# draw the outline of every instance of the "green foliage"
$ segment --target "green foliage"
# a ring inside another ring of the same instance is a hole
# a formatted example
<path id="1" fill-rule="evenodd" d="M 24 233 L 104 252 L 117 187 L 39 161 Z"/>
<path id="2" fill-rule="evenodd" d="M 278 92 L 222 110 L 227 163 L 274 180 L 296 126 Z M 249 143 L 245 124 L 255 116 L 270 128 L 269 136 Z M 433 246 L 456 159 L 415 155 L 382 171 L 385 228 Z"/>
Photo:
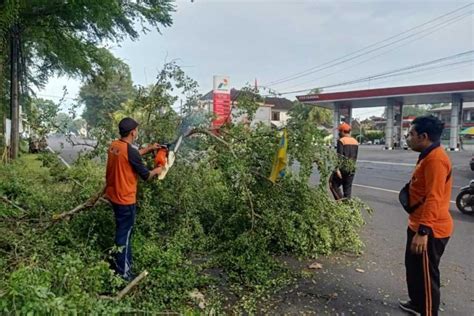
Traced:
<path id="1" fill-rule="evenodd" d="M 293 279 L 277 259 L 280 255 L 312 257 L 337 251 L 360 252 L 362 245 L 357 233 L 363 222 L 360 211 L 365 207 L 356 199 L 340 203 L 329 198 L 326 189 L 327 178 L 330 172 L 343 163 L 333 151 L 322 145 L 322 134 L 316 127 L 312 110 L 304 105 L 297 105 L 288 124 L 290 166 L 286 176 L 273 185 L 268 179 L 279 140 L 278 131 L 262 124 L 250 129 L 244 124 L 230 124 L 222 128 L 216 136 L 203 128 L 210 122 L 188 109 L 184 119 L 171 110 L 176 99 L 170 92 L 176 88 L 193 101 L 196 84 L 175 65 L 167 65 L 153 88 L 142 89 L 135 99 L 125 103 L 113 114 L 115 125 L 125 114 L 139 119 L 142 142 L 170 140 L 180 133 L 193 129 L 192 137 L 186 138 L 175 163 L 164 181 L 139 182 L 138 212 L 133 238 L 134 268 L 137 272 L 147 269 L 151 275 L 123 300 L 113 304 L 97 297 L 103 292 L 115 293 L 123 284 L 111 273 L 106 264 L 113 252 L 114 222 L 110 206 L 100 204 L 75 216 L 70 220 L 46 226 L 53 214 L 68 210 L 83 202 L 102 186 L 104 165 L 85 157 L 78 160 L 73 168 L 68 170 L 58 164 L 51 155 L 41 156 L 40 161 L 27 157 L 7 167 L 0 168 L 0 193 L 27 210 L 26 214 L 1 203 L 0 215 L 7 220 L 0 225 L 0 252 L 7 254 L 0 264 L 0 307 L 2 312 L 59 313 L 64 310 L 86 313 L 109 313 L 133 311 L 151 312 L 170 311 L 183 312 L 197 311 L 189 293 L 197 288 L 211 301 L 229 291 L 237 300 L 233 312 L 238 313 L 256 313 L 257 302 Z M 251 115 L 259 99 L 253 97 L 241 102 Z M 103 157 L 109 139 L 103 138 L 93 154 Z M 315 173 L 320 173 L 320 184 L 316 186 L 308 180 Z M 209 304 L 204 312 L 211 313 L 210 307 L 220 309 L 219 304 Z M 227 290 L 220 292 L 219 287 L 224 283 Z M 115 132 L 104 128 L 104 134 Z M 28 283 L 28 290 L 20 289 Z"/>
<path id="2" fill-rule="evenodd" d="M 23 45 L 22 56 L 27 74 L 25 76 L 31 83 L 42 85 L 52 73 L 75 75 L 88 75 L 99 72 L 107 66 L 110 54 L 104 53 L 104 49 L 100 48 L 100 44 L 112 41 L 119 42 L 128 37 L 134 40 L 140 36 L 137 27 L 141 22 L 159 30 L 161 26 L 170 26 L 172 22 L 170 13 L 174 11 L 173 2 L 169 0 L 161 1 L 152 0 L 144 1 L 126 1 L 104 0 L 99 3 L 93 1 L 79 2 L 59 0 L 50 1 L 40 0 L 16 0 L 0 2 L 0 38 L 8 39 L 14 25 L 18 27 Z M 143 27 L 140 31 L 147 32 L 147 28 Z"/>
<path id="3" fill-rule="evenodd" d="M 421 106 L 404 106 L 403 109 L 403 116 L 420 116 L 427 115 L 428 113 L 428 108 Z"/>
<path id="4" fill-rule="evenodd" d="M 12 35 L 18 36 L 20 43 L 20 51 L 19 55 L 20 65 L 19 81 L 21 86 L 20 95 L 22 105 L 28 102 L 28 95 L 33 95 L 33 85 L 42 89 L 52 75 L 79 76 L 89 78 L 107 75 L 115 65 L 115 60 L 109 51 L 103 48 L 104 44 L 118 43 L 127 38 L 134 40 L 138 39 L 140 34 L 150 30 L 146 26 L 160 31 L 161 27 L 169 27 L 172 23 L 171 13 L 175 11 L 174 0 L 151 0 L 129 1 L 105 0 L 99 1 L 33 0 L 5 0 L 0 2 L 0 63 L 0 125 L 3 125 L 3 118 L 7 113 L 9 97 L 8 93 L 10 66 L 13 59 L 10 55 L 9 41 Z M 125 94 L 126 89 L 120 90 Z M 95 116 L 89 115 L 90 120 Z"/>
<path id="5" fill-rule="evenodd" d="M 30 102 L 26 108 L 26 112 L 28 120 L 28 123 L 31 128 L 39 138 L 46 136 L 50 132 L 54 130 L 56 125 L 55 119 L 58 113 L 59 109 L 59 105 L 50 100 L 47 100 L 39 98 L 32 98 Z"/>
<path id="6" fill-rule="evenodd" d="M 246 118 L 249 122 L 253 120 L 257 111 L 258 107 L 264 103 L 264 98 L 261 97 L 254 88 L 248 87 L 244 87 L 238 92 L 237 103 L 238 103 L 237 110 L 237 116 L 242 116 Z"/>
<path id="7" fill-rule="evenodd" d="M 120 109 L 122 104 L 133 97 L 135 93 L 131 76 L 130 70 L 127 64 L 109 54 L 109 59 L 106 71 L 94 76 L 81 86 L 79 94 L 79 101 L 85 108 L 82 116 L 87 122 L 90 127 L 95 128 L 109 125 L 113 119 L 111 116 L 114 112 Z"/>
<path id="8" fill-rule="evenodd" d="M 364 133 L 364 137 L 369 140 L 373 142 L 376 138 L 377 139 L 381 140 L 380 139 L 384 138 L 385 133 L 382 131 L 373 130 L 371 131 L 365 131 Z"/>

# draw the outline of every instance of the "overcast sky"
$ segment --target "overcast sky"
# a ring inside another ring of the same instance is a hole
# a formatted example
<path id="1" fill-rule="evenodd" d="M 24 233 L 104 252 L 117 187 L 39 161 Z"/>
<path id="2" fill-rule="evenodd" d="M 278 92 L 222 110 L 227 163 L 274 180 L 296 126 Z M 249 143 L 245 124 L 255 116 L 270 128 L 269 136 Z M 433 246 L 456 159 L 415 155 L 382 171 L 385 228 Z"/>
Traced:
<path id="1" fill-rule="evenodd" d="M 257 79 L 260 86 L 301 73 L 310 69 L 317 70 L 319 65 L 332 61 L 413 28 L 404 34 L 347 57 L 354 59 L 305 76 L 270 86 L 281 93 L 320 87 L 324 87 L 474 50 L 474 31 L 473 4 L 444 17 L 436 18 L 470 4 L 464 1 L 341 1 L 215 0 L 176 1 L 173 25 L 159 33 L 154 31 L 133 42 L 128 40 L 113 48 L 112 52 L 130 65 L 134 82 L 141 85 L 151 84 L 165 61 L 176 59 L 186 72 L 199 83 L 201 92 L 206 94 L 212 87 L 212 77 L 216 74 L 230 75 L 231 86 L 238 88 Z M 378 87 L 474 80 L 474 54 L 468 54 L 463 57 L 450 59 L 430 67 L 443 65 L 447 66 L 409 74 L 325 89 L 325 91 L 353 90 Z M 62 94 L 62 86 L 67 85 L 69 102 L 76 96 L 80 85 L 80 81 L 64 78 L 54 78 L 39 95 L 57 101 Z M 354 112 L 355 117 L 365 117 L 381 113 L 381 109 L 361 109 Z M 284 95 L 291 99 L 303 92 Z M 433 19 L 437 19 L 423 26 L 419 26 Z"/>

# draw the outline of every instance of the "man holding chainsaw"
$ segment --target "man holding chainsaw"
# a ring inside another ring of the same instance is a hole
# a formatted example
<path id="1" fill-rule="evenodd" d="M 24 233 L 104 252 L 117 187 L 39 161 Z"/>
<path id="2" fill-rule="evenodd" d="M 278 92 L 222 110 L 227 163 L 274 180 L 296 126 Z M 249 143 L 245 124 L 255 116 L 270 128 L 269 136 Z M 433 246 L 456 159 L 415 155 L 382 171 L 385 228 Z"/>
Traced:
<path id="1" fill-rule="evenodd" d="M 136 214 L 136 197 L 138 176 L 144 180 L 148 180 L 162 173 L 166 167 L 159 166 L 150 171 L 144 164 L 141 156 L 152 152 L 161 147 L 157 144 L 152 144 L 145 148 L 138 150 L 132 143 L 138 139 L 138 123 L 131 118 L 126 117 L 119 122 L 119 131 L 121 138 L 112 142 L 108 150 L 108 155 L 106 173 L 106 185 L 105 194 L 107 198 L 111 203 L 114 211 L 116 224 L 116 232 L 115 243 L 120 249 L 115 258 L 115 270 L 119 274 L 126 280 L 131 281 L 134 277 L 131 271 L 132 261 L 131 241 L 131 236 Z"/>

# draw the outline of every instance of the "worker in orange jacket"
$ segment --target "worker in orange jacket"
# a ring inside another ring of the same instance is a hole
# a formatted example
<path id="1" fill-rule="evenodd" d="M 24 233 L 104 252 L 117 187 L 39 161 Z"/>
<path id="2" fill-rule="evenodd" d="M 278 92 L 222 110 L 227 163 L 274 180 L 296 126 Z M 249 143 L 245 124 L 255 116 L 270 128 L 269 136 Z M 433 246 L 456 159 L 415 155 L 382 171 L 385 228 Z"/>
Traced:
<path id="1" fill-rule="evenodd" d="M 151 153 L 159 148 L 159 144 L 153 144 L 140 150 L 132 144 L 138 137 L 138 123 L 131 118 L 123 118 L 119 124 L 119 131 L 121 138 L 112 142 L 108 150 L 108 154 L 106 172 L 106 186 L 105 193 L 106 197 L 111 203 L 115 214 L 116 230 L 115 242 L 116 246 L 120 248 L 115 257 L 115 271 L 126 280 L 130 281 L 135 277 L 131 270 L 132 262 L 131 235 L 135 220 L 136 210 L 136 198 L 138 177 L 147 180 L 152 178 L 164 171 L 162 167 L 158 167 L 152 170 L 148 170 L 141 157 L 146 154 Z"/>
<path id="2" fill-rule="evenodd" d="M 330 189 L 335 199 L 339 200 L 343 198 L 351 198 L 353 179 L 354 181 L 355 171 L 344 166 L 334 171 L 329 180 Z M 351 126 L 344 122 L 338 127 L 339 133 L 339 139 L 337 143 L 337 153 L 339 158 L 352 160 L 355 165 L 356 160 L 357 160 L 359 143 L 350 135 L 351 131 Z M 340 189 L 341 185 L 343 190 Z"/>
<path id="3" fill-rule="evenodd" d="M 413 121 L 408 134 L 407 143 L 412 150 L 420 153 L 417 164 L 408 187 L 409 213 L 405 259 L 406 273 L 409 301 L 399 301 L 400 308 L 414 315 L 437 315 L 440 303 L 440 275 L 439 266 L 440 260 L 453 230 L 453 221 L 449 211 L 452 185 L 451 168 L 451 163 L 445 151 L 440 145 L 440 139 L 444 125 L 439 119 L 433 116 L 420 116 Z"/>

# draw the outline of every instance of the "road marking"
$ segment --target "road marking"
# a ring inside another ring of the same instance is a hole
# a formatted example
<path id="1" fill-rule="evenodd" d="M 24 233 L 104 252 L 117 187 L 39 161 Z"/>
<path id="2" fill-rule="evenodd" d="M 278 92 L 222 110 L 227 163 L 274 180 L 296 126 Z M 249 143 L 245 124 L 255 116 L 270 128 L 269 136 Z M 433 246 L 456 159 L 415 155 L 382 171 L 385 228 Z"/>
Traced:
<path id="1" fill-rule="evenodd" d="M 383 191 L 391 193 L 395 193 L 397 194 L 400 192 L 398 191 L 392 190 L 381 188 L 376 187 L 368 186 L 357 184 L 353 184 L 353 186 L 355 186 L 369 189 Z M 454 201 L 450 201 L 450 203 L 456 204 L 456 202 Z"/>
<path id="2" fill-rule="evenodd" d="M 377 164 L 392 165 L 406 166 L 411 167 L 415 167 L 416 165 L 417 164 L 403 163 L 388 162 L 378 161 L 360 160 L 356 161 L 358 162 L 367 163 Z"/>

